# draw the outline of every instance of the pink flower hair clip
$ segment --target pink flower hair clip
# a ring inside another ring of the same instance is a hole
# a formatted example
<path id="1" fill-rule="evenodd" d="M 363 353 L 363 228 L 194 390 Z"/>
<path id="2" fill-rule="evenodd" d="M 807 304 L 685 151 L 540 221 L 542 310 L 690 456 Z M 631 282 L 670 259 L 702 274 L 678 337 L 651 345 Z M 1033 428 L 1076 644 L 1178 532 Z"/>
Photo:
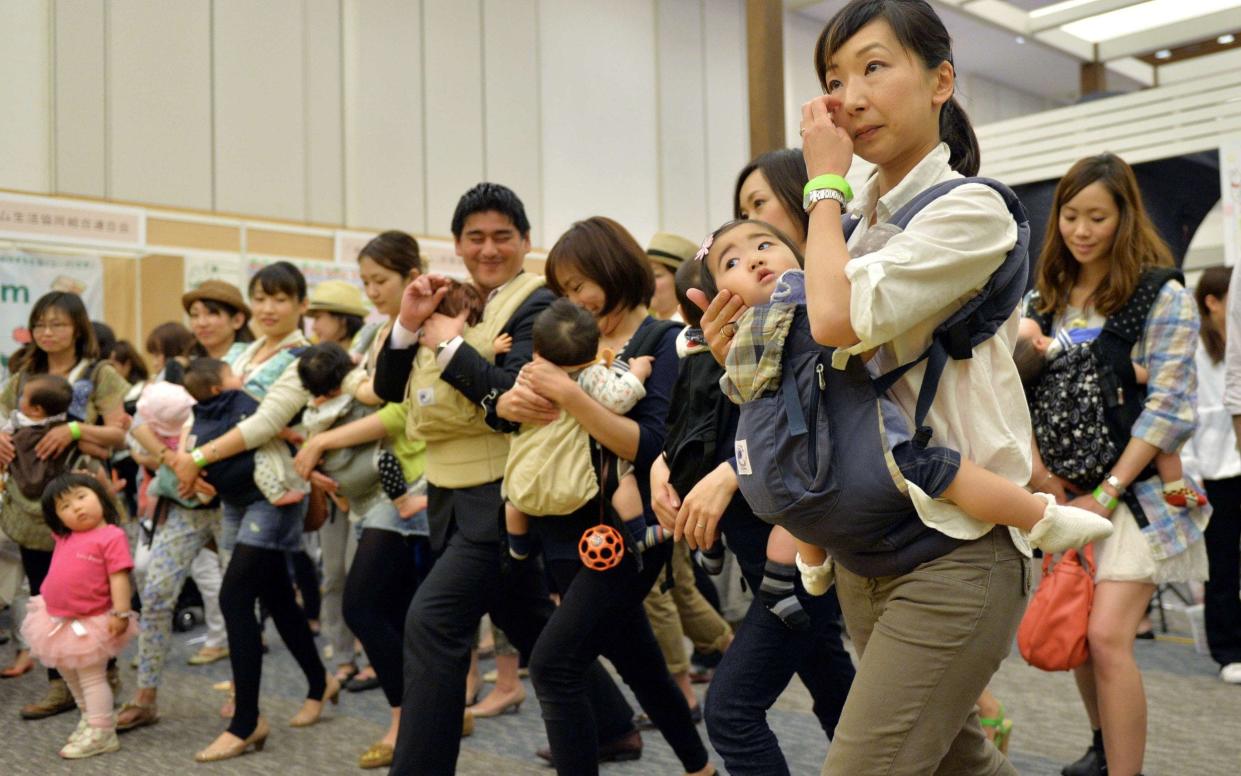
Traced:
<path id="1" fill-rule="evenodd" d="M 713 243 L 714 233 L 712 233 L 705 238 L 700 248 L 693 259 L 700 262 L 704 260 L 708 254 Z"/>

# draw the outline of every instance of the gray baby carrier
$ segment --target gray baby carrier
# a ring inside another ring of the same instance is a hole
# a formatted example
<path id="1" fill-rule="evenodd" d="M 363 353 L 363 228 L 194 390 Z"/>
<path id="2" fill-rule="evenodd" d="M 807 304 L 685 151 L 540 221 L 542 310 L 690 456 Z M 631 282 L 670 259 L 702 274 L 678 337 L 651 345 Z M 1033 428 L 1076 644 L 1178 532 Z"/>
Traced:
<path id="1" fill-rule="evenodd" d="M 874 379 L 858 356 L 850 357 L 844 369 L 832 368 L 833 349 L 819 345 L 812 338 L 804 304 L 797 307 L 784 347 L 779 389 L 741 405 L 737 435 L 740 490 L 756 515 L 765 521 L 784 527 L 799 539 L 825 548 L 843 567 L 863 576 L 877 577 L 906 573 L 922 563 L 943 555 L 962 543 L 925 525 L 917 515 L 890 451 L 895 443 L 907 440 L 923 451 L 934 434 L 925 422 L 948 358 L 963 360 L 1007 322 L 1023 297 L 1027 278 L 1029 222 L 1022 206 L 1008 187 L 990 179 L 966 178 L 944 182 L 923 191 L 896 213 L 889 223 L 902 229 L 931 201 L 967 182 L 987 184 L 1002 196 L 1018 226 L 1017 242 L 980 292 L 936 329 L 930 345 L 918 358 Z M 925 361 L 927 365 L 915 409 L 913 435 L 890 400 L 879 400 L 909 369 Z M 843 219 L 846 240 L 851 235 L 859 220 L 850 216 Z"/>

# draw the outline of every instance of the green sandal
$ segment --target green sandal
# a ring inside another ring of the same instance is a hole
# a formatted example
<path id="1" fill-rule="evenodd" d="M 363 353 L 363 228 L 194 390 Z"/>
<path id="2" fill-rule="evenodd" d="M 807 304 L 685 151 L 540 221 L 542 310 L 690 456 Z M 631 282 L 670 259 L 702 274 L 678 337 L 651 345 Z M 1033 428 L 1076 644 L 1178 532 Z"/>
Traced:
<path id="1" fill-rule="evenodd" d="M 1005 716 L 1005 709 L 1001 702 L 998 717 L 980 717 L 980 723 L 982 727 L 991 729 L 995 731 L 992 740 L 997 749 L 1007 756 L 1011 734 L 1013 727 L 1013 722 Z"/>

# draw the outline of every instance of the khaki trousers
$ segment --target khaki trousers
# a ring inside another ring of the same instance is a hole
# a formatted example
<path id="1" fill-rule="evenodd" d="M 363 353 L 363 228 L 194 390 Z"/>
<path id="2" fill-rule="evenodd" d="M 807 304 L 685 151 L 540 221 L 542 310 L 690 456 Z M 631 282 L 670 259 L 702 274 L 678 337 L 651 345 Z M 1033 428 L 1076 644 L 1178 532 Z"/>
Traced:
<path id="1" fill-rule="evenodd" d="M 870 578 L 858 576 L 837 565 L 836 587 L 848 630 L 861 660 L 821 773 L 827 776 L 896 776 L 934 774 L 958 776 L 1016 776 L 1017 771 L 983 734 L 975 708 L 977 699 L 1009 652 L 1029 594 L 1029 561 L 1015 549 L 1007 529 L 1000 528 L 900 577 Z"/>
<path id="2" fill-rule="evenodd" d="M 721 650 L 731 633 L 731 626 L 717 613 L 696 588 L 688 544 L 683 541 L 674 544 L 672 556 L 673 586 L 667 593 L 661 591 L 667 571 L 662 572 L 644 602 L 647 616 L 671 675 L 689 670 L 690 663 L 683 639 L 688 636 L 697 651 L 708 653 Z"/>

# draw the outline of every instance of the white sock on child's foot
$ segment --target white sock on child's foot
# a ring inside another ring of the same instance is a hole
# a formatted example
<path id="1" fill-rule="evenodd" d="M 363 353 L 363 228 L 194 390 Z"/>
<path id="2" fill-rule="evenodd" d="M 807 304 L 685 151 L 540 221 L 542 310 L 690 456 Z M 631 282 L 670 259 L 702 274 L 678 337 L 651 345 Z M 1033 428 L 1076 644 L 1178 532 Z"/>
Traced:
<path id="1" fill-rule="evenodd" d="M 1075 507 L 1057 504 L 1051 494 L 1038 493 L 1034 496 L 1045 499 L 1048 503 L 1042 518 L 1029 532 L 1028 539 L 1031 545 L 1047 553 L 1056 554 L 1071 548 L 1079 548 L 1091 542 L 1111 536 L 1113 529 L 1111 521 L 1093 512 Z"/>
<path id="2" fill-rule="evenodd" d="M 834 580 L 834 565 L 831 557 L 827 556 L 821 565 L 814 566 L 806 565 L 799 553 L 795 556 L 795 564 L 800 574 L 804 589 L 811 595 L 820 596 L 827 592 Z"/>

